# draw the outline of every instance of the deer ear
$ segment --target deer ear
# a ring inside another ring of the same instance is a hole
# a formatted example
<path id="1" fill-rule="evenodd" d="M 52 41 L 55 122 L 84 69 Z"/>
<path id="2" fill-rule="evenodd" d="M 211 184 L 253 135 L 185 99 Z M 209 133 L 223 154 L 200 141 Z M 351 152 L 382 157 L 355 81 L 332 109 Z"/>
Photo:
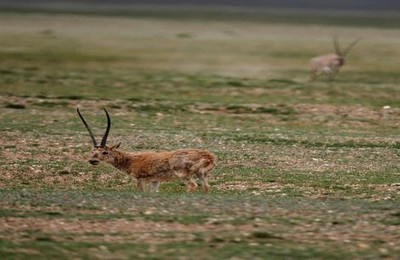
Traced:
<path id="1" fill-rule="evenodd" d="M 111 148 L 114 149 L 116 149 L 120 147 L 121 143 L 120 141 L 118 144 L 117 142 L 117 144 L 112 146 Z"/>

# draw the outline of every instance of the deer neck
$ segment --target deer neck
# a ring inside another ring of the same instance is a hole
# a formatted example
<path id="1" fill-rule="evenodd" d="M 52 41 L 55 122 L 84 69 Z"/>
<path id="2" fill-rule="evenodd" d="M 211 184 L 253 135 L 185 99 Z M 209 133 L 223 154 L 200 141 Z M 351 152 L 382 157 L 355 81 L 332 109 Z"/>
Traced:
<path id="1" fill-rule="evenodd" d="M 118 150 L 114 150 L 113 153 L 113 160 L 110 162 L 109 163 L 116 168 L 122 171 L 127 172 L 129 171 L 133 162 L 131 155 L 127 152 L 122 151 Z"/>

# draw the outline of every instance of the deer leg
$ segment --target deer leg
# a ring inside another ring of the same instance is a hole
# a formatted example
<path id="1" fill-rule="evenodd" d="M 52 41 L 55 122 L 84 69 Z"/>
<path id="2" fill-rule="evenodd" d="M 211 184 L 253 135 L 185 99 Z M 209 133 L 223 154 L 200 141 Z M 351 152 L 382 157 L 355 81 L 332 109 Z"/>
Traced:
<path id="1" fill-rule="evenodd" d="M 158 181 L 151 181 L 151 185 L 150 190 L 152 192 L 159 192 L 159 190 L 160 182 Z"/>
<path id="2" fill-rule="evenodd" d="M 208 193 L 209 189 L 209 185 L 208 182 L 207 177 L 202 178 L 204 179 L 200 179 L 201 184 L 203 188 L 204 193 Z"/>
<path id="3" fill-rule="evenodd" d="M 187 188 L 188 193 L 189 192 L 192 192 L 196 190 L 198 185 L 197 184 L 192 178 L 189 178 L 185 180 Z"/>
<path id="4" fill-rule="evenodd" d="M 206 174 L 197 173 L 197 176 L 200 182 L 203 189 L 204 193 L 208 193 L 209 189 L 208 179 L 206 175 Z"/>
<path id="5" fill-rule="evenodd" d="M 309 82 L 310 80 L 310 82 L 314 81 L 321 75 L 321 71 L 317 70 L 312 70 L 310 74 Z"/>
<path id="6" fill-rule="evenodd" d="M 146 182 L 145 181 L 141 179 L 137 179 L 137 189 L 142 192 L 146 189 L 145 188 Z"/>
<path id="7" fill-rule="evenodd" d="M 334 71 L 328 75 L 330 76 L 328 77 L 330 81 L 334 81 L 335 78 L 337 73 L 338 72 Z"/>

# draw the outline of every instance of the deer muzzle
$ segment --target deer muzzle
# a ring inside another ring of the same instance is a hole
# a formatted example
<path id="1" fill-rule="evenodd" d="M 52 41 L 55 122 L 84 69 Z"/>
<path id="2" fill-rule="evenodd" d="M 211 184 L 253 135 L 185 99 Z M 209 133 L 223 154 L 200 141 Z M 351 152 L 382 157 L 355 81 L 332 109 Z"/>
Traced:
<path id="1" fill-rule="evenodd" d="M 92 158 L 87 161 L 92 165 L 98 165 L 100 162 L 101 161 L 95 158 Z"/>

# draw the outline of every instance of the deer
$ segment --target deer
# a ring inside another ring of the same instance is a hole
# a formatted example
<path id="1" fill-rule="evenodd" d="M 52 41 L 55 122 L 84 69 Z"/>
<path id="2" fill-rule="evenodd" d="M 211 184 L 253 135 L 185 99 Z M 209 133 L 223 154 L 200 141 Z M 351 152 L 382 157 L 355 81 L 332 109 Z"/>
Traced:
<path id="1" fill-rule="evenodd" d="M 121 142 L 111 146 L 106 145 L 111 126 L 111 121 L 108 111 L 104 108 L 107 120 L 107 125 L 106 130 L 101 140 L 100 144 L 98 144 L 89 126 L 77 107 L 77 112 L 84 125 L 88 131 L 93 144 L 93 148 L 88 162 L 94 166 L 98 165 L 102 162 L 108 163 L 120 171 L 125 173 L 135 178 L 137 182 L 137 189 L 142 192 L 150 185 L 150 192 L 159 192 L 160 183 L 179 179 L 184 181 L 188 192 L 192 192 L 196 190 L 198 186 L 194 178 L 195 176 L 199 180 L 203 189 L 204 193 L 208 193 L 209 189 L 208 178 L 210 173 L 216 165 L 216 157 L 210 152 L 206 150 L 196 149 L 185 149 L 157 152 L 129 152 L 119 149 Z"/>
<path id="2" fill-rule="evenodd" d="M 335 76 L 336 76 L 340 69 L 345 63 L 345 59 L 348 54 L 353 47 L 357 44 L 360 39 L 357 39 L 350 43 L 345 50 L 341 50 L 339 43 L 335 36 L 333 40 L 334 44 L 335 53 L 328 54 L 317 56 L 311 59 L 310 64 L 311 62 L 311 68 L 310 81 L 314 81 L 321 75 L 326 75 L 330 80 L 334 80 Z"/>

